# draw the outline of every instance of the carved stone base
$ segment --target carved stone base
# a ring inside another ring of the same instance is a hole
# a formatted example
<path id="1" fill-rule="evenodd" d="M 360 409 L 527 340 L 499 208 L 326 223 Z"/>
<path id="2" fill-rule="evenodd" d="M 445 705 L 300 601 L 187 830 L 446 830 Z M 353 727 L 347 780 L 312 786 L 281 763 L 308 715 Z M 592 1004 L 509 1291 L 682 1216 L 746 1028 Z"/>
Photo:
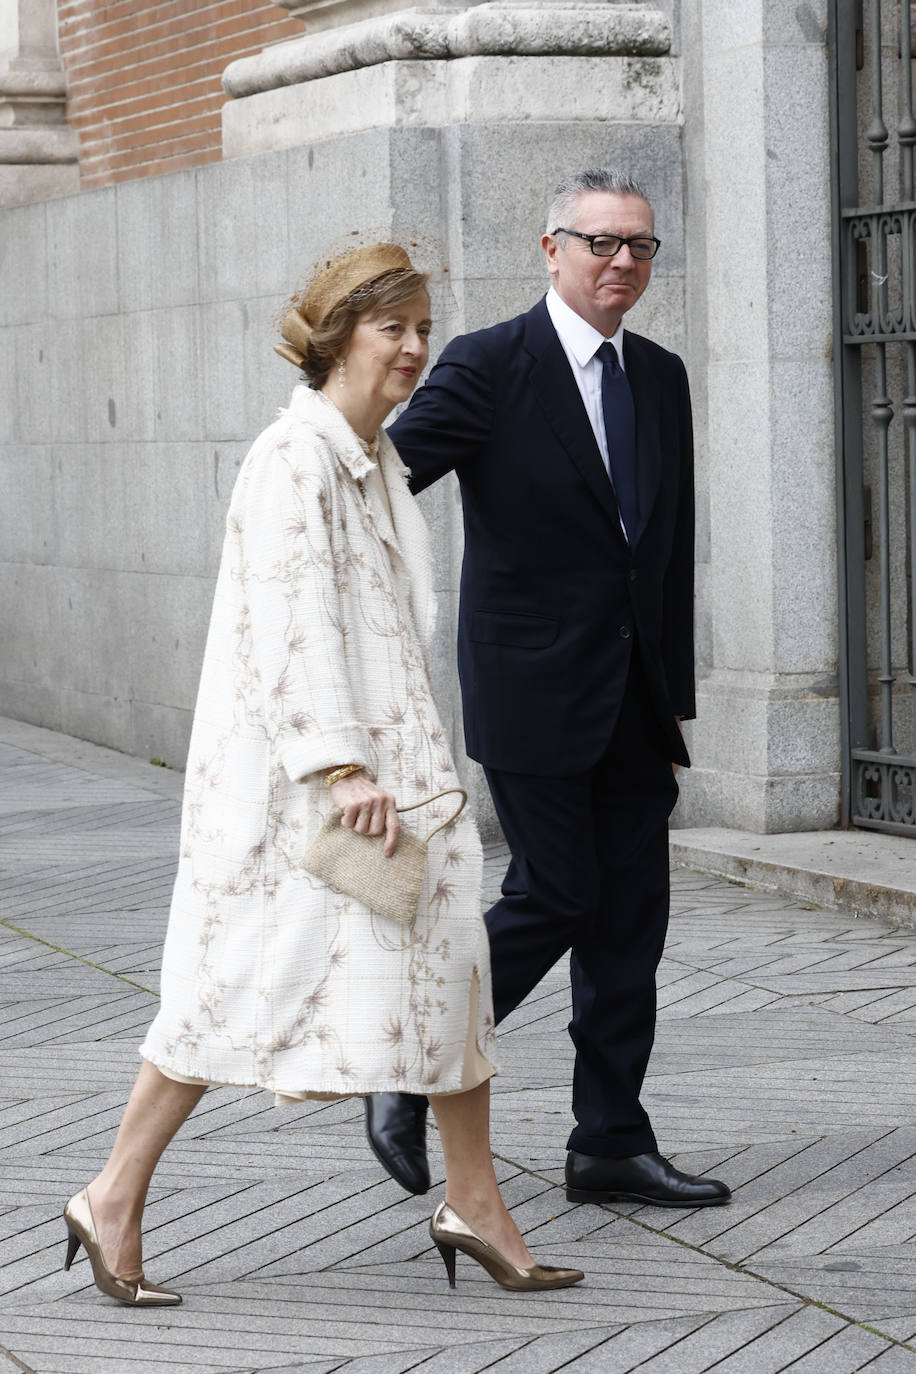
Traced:
<path id="1" fill-rule="evenodd" d="M 30 39 L 45 38 L 45 43 L 20 41 L 20 46 L 0 59 L 0 206 L 22 204 L 52 196 L 68 194 L 79 189 L 77 133 L 65 122 L 66 82 L 56 55 L 56 19 L 53 6 L 41 8 L 37 17 L 47 26 L 54 22 L 51 32 L 29 34 Z"/>
<path id="2" fill-rule="evenodd" d="M 65 164 L 36 164 L 6 163 L 2 162 L 3 146 L 2 134 L 0 134 L 0 207 L 10 207 L 47 199 L 75 194 L 79 191 L 79 169 L 76 162 Z"/>
<path id="3" fill-rule="evenodd" d="M 460 11 L 428 6 L 389 13 L 273 47 L 230 64 L 223 75 L 223 87 L 229 95 L 237 98 L 393 61 L 445 60 L 479 56 L 662 56 L 670 49 L 670 27 L 666 16 L 654 7 L 605 3 L 566 4 L 560 2 L 541 5 L 484 3 Z"/>
<path id="4" fill-rule="evenodd" d="M 838 684 L 834 676 L 715 670 L 698 684 L 696 722 L 690 722 L 686 732 L 694 767 L 680 774 L 681 798 L 676 814 L 676 825 L 691 827 L 727 824 L 740 829 L 762 833 L 830 829 L 839 821 L 840 758 Z"/>
<path id="5" fill-rule="evenodd" d="M 373 128 L 529 121 L 578 120 L 670 124 L 677 120 L 679 109 L 678 73 L 674 59 L 617 57 L 469 57 L 452 61 L 391 62 L 268 91 L 223 105 L 223 158 L 231 158 L 303 145 L 322 139 Z"/>

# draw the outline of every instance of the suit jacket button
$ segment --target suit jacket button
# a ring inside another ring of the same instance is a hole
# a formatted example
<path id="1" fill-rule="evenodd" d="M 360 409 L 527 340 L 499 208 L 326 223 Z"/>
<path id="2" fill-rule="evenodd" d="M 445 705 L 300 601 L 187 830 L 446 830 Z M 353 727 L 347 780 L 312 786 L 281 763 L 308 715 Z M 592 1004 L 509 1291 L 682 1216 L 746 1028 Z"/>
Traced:
<path id="1" fill-rule="evenodd" d="M 637 570 L 634 568 L 629 571 L 629 580 L 634 583 L 637 579 Z"/>
<path id="2" fill-rule="evenodd" d="M 624 639 L 628 639 L 631 635 L 631 629 L 625 625 L 620 627 L 619 632 L 620 637 Z"/>

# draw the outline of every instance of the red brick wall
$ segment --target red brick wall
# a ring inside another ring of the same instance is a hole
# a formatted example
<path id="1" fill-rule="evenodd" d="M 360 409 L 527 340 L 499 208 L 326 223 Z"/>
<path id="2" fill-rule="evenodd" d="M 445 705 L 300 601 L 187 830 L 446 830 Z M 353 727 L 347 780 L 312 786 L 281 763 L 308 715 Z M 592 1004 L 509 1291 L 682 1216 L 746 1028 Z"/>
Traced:
<path id="1" fill-rule="evenodd" d="M 221 159 L 220 110 L 226 99 L 220 85 L 221 72 L 236 57 L 257 52 L 271 43 L 303 36 L 304 25 L 267 0 L 158 0 L 59 0 L 58 15 L 61 54 L 69 86 L 68 117 L 79 138 L 81 185 L 85 188 L 162 173 Z"/>

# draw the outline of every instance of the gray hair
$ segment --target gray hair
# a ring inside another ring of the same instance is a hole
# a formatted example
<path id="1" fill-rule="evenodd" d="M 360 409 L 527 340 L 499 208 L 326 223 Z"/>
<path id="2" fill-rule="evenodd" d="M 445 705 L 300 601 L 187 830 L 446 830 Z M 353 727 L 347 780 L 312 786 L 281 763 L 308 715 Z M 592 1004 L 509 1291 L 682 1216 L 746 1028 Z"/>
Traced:
<path id="1" fill-rule="evenodd" d="M 546 232 L 550 234 L 559 226 L 567 224 L 574 218 L 580 196 L 590 192 L 605 192 L 617 195 L 631 195 L 639 197 L 651 207 L 646 191 L 634 177 L 610 167 L 594 167 L 565 177 L 556 188 L 548 213 Z"/>

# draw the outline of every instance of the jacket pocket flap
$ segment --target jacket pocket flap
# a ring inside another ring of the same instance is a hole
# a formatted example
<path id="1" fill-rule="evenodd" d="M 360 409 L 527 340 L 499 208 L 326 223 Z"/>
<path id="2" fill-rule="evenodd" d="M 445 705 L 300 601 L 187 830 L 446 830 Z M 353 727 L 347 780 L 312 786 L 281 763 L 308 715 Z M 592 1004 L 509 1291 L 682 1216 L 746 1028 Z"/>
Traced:
<path id="1" fill-rule="evenodd" d="M 524 613 L 479 611 L 472 614 L 470 636 L 473 641 L 525 648 L 544 648 L 552 644 L 557 637 L 559 626 L 556 620 Z"/>

